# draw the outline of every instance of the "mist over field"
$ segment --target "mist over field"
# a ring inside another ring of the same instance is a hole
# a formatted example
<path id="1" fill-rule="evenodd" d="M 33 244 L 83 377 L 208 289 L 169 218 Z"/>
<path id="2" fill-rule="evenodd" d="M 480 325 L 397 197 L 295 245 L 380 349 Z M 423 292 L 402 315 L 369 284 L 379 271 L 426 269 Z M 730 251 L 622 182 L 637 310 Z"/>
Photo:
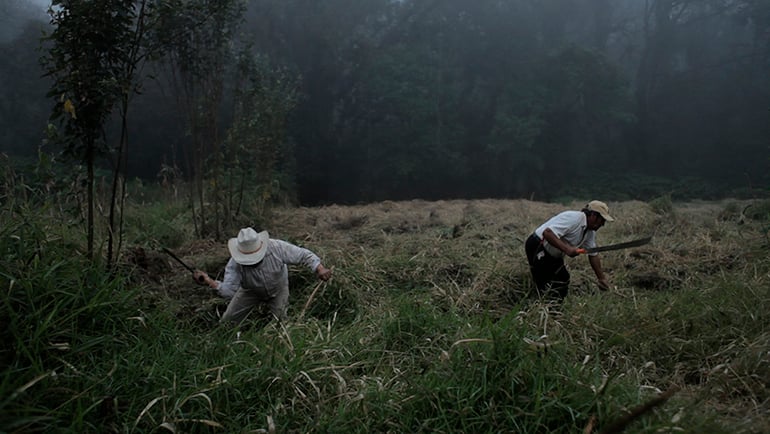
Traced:
<path id="1" fill-rule="evenodd" d="M 480 2 L 445 0 L 392 2 L 388 0 L 309 2 L 248 1 L 206 2 L 137 2 L 135 9 L 102 17 L 45 16 L 45 1 L 12 0 L 2 3 L 0 53 L 7 60 L 0 68 L 7 91 L 0 113 L 0 150 L 21 164 L 43 152 L 72 154 L 79 146 L 56 134 L 74 125 L 72 116 L 100 106 L 85 95 L 99 94 L 110 100 L 95 117 L 93 147 L 97 169 L 147 181 L 176 176 L 200 186 L 206 176 L 245 176 L 244 183 L 269 190 L 271 198 L 306 205 L 412 199 L 531 198 L 548 201 L 577 196 L 646 200 L 667 195 L 677 199 L 755 198 L 768 184 L 768 144 L 770 140 L 770 93 L 766 85 L 770 68 L 770 4 L 759 0 L 685 2 L 584 0 Z M 73 38 L 122 41 L 123 46 L 98 46 L 102 53 L 86 53 Z M 112 65 L 98 63 L 111 49 L 135 56 Z M 131 89 L 122 120 L 121 89 Z M 86 72 L 95 75 L 86 81 L 67 81 Z M 148 6 L 140 22 L 135 14 L 142 3 Z M 57 45 L 61 62 L 47 55 Z M 52 36 L 41 48 L 41 30 Z M 95 89 L 77 88 L 79 82 L 93 84 Z M 92 59 L 100 68 L 84 68 Z M 217 170 L 200 172 L 213 164 Z"/>

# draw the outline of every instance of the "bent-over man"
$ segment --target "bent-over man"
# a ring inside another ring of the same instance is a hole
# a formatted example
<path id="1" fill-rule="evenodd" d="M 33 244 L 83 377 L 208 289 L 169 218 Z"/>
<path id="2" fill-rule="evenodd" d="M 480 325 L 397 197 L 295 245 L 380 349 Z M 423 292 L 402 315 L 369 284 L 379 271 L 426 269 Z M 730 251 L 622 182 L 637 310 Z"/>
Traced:
<path id="1" fill-rule="evenodd" d="M 193 274 L 193 278 L 197 283 L 205 284 L 218 291 L 221 296 L 231 299 L 221 321 L 241 322 L 257 303 L 266 303 L 274 316 L 281 320 L 286 320 L 289 295 L 288 265 L 305 265 L 316 274 L 319 279 L 326 281 L 331 278 L 332 271 L 323 266 L 320 259 L 315 253 L 282 240 L 270 239 L 267 231 L 256 232 L 251 226 L 240 230 L 236 238 L 231 238 L 228 242 L 228 247 L 231 257 L 227 263 L 222 281 L 211 279 L 204 271 L 196 270 Z"/>
<path id="2" fill-rule="evenodd" d="M 571 257 L 577 256 L 580 248 L 591 248 L 596 247 L 596 231 L 602 227 L 607 221 L 611 222 L 615 220 L 609 213 L 608 206 L 603 202 L 594 200 L 590 202 L 580 211 L 571 210 L 562 212 L 554 216 L 537 228 L 526 240 L 525 249 L 532 276 L 540 296 L 554 297 L 562 301 L 566 296 L 569 288 L 570 276 L 564 261 L 564 255 Z M 609 289 L 609 283 L 603 272 L 600 259 L 597 253 L 588 253 L 588 260 L 597 278 L 600 288 Z"/>

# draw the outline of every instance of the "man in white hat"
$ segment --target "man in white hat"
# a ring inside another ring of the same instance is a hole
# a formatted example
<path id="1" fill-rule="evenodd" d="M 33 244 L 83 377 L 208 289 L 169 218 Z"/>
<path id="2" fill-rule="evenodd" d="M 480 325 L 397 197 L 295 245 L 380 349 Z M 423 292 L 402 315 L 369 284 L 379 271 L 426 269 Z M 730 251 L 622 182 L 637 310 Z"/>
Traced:
<path id="1" fill-rule="evenodd" d="M 596 231 L 604 225 L 607 221 L 611 222 L 615 220 L 609 213 L 608 206 L 603 202 L 594 200 L 590 202 L 580 211 L 565 211 L 556 215 L 537 228 L 526 240 L 525 249 L 532 276 L 540 295 L 555 297 L 562 301 L 568 293 L 570 276 L 563 259 L 564 255 L 575 258 L 579 253 L 579 249 L 596 247 Z M 587 258 L 598 280 L 599 287 L 603 289 L 609 289 L 609 283 L 603 272 L 600 259 L 597 253 L 590 253 Z"/>
<path id="2" fill-rule="evenodd" d="M 267 231 L 257 232 L 251 226 L 240 230 L 236 238 L 232 238 L 227 242 L 231 257 L 226 266 L 222 282 L 211 279 L 204 271 L 196 270 L 193 274 L 193 279 L 198 283 L 205 284 L 218 291 L 221 296 L 232 299 L 221 319 L 222 322 L 230 321 L 239 322 L 243 320 L 257 303 L 266 303 L 274 316 L 285 321 L 289 295 L 288 265 L 305 265 L 316 274 L 319 279 L 326 281 L 331 277 L 332 271 L 323 266 L 319 257 L 308 249 L 302 248 L 282 240 L 270 239 Z"/>

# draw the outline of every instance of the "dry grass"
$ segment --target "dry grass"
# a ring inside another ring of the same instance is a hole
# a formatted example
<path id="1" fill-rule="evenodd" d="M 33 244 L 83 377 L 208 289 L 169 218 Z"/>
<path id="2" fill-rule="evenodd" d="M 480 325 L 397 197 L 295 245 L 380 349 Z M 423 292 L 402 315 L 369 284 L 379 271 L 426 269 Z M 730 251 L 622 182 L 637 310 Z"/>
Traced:
<path id="1" fill-rule="evenodd" d="M 761 420 L 768 415 L 767 382 L 770 371 L 765 317 L 754 318 L 758 331 L 741 315 L 761 316 L 754 308 L 767 305 L 768 272 L 766 222 L 747 219 L 739 213 L 748 203 L 735 201 L 673 204 L 672 211 L 660 215 L 646 202 L 609 203 L 616 220 L 598 231 L 598 244 L 610 244 L 652 235 L 653 242 L 643 247 L 601 254 L 613 288 L 609 292 L 599 291 L 587 260 L 580 257 L 568 260 L 572 276 L 570 295 L 560 313 L 528 296 L 532 284 L 522 246 L 527 236 L 547 218 L 565 209 L 579 209 L 586 203 L 550 204 L 525 200 L 413 201 L 349 206 L 273 209 L 271 236 L 306 246 L 320 255 L 327 267 L 334 267 L 334 280 L 320 287 L 307 275 L 293 282 L 290 328 L 316 327 L 314 321 L 328 321 L 329 332 L 342 307 L 351 306 L 358 333 L 381 334 L 369 318 L 398 318 L 401 308 L 394 300 L 428 300 L 433 308 L 468 319 L 489 318 L 495 321 L 509 318 L 530 332 L 521 338 L 535 351 L 556 351 L 570 355 L 586 370 L 599 368 L 605 384 L 589 385 L 598 394 L 619 377 L 640 384 L 638 402 L 645 402 L 664 390 L 682 387 L 666 406 L 692 413 L 703 412 L 702 418 L 714 417 L 747 433 L 768 428 Z M 197 292 L 182 269 L 176 276 L 165 276 L 161 291 L 170 303 L 179 303 L 179 316 L 194 314 L 215 318 L 214 308 L 224 306 L 212 294 Z M 469 354 L 489 340 L 484 336 L 466 336 L 461 331 L 441 336 L 423 349 L 411 348 L 411 357 L 446 358 L 458 351 Z M 221 271 L 228 256 L 223 243 L 197 241 L 181 246 L 178 253 L 191 262 L 205 265 L 211 274 Z M 400 352 L 387 353 L 378 364 L 399 363 Z M 371 380 L 347 378 L 349 384 Z M 359 339 L 367 345 L 377 344 L 365 337 Z M 749 304 L 742 309 L 738 298 Z"/>
<path id="2" fill-rule="evenodd" d="M 276 211 L 273 236 L 289 238 L 316 250 L 328 264 L 336 266 L 335 279 L 366 294 L 364 311 L 370 313 L 387 308 L 385 287 L 418 282 L 430 289 L 434 302 L 467 315 L 503 316 L 519 308 L 519 319 L 543 334 L 527 338 L 546 345 L 567 346 L 586 353 L 606 346 L 608 337 L 631 342 L 624 348 L 608 350 L 603 361 L 607 369 L 638 378 L 639 384 L 649 384 L 651 392 L 665 390 L 669 384 L 684 384 L 683 396 L 692 393 L 709 402 L 711 410 L 740 415 L 738 419 L 768 414 L 767 390 L 757 391 L 768 377 L 767 335 L 742 343 L 730 336 L 717 348 L 730 354 L 709 354 L 703 362 L 679 363 L 671 373 L 649 361 L 634 356 L 634 345 L 645 346 L 654 355 L 656 345 L 662 354 L 697 345 L 698 336 L 668 336 L 665 328 L 680 318 L 674 301 L 651 303 L 648 298 L 694 288 L 702 290 L 703 296 L 717 291 L 722 279 L 767 289 L 765 254 L 769 243 L 764 231 L 765 222 L 747 221 L 729 209 L 745 209 L 746 202 L 733 201 L 674 204 L 672 212 L 660 215 L 644 202 L 609 203 L 617 221 L 602 228 L 598 235 L 599 244 L 609 244 L 652 235 L 654 242 L 644 247 L 602 254 L 602 261 L 614 287 L 610 293 L 599 292 L 587 261 L 581 258 L 569 260 L 573 280 L 566 308 L 572 315 L 552 316 L 547 307 L 538 304 L 520 305 L 531 284 L 522 243 L 535 227 L 563 209 L 579 209 L 583 202 L 561 205 L 519 200 L 437 201 L 386 202 L 362 206 L 289 209 Z M 636 307 L 635 318 L 618 309 L 618 317 L 636 322 L 624 325 L 597 323 L 597 316 L 612 315 L 616 305 Z M 716 387 L 721 391 L 718 395 L 694 393 L 691 388 Z M 599 303 L 604 312 L 582 311 L 588 303 Z M 384 258 L 399 258 L 391 268 L 383 268 Z M 645 312 L 672 320 L 651 321 Z M 715 378 L 720 363 L 724 372 L 715 383 L 706 380 Z M 657 337 L 684 342 L 654 342 Z M 725 394 L 740 396 L 723 400 Z"/>
<path id="3" fill-rule="evenodd" d="M 218 428 L 227 432 L 596 432 L 613 429 L 641 432 L 770 433 L 770 315 L 769 204 L 733 201 L 692 203 L 609 203 L 617 221 L 599 231 L 600 246 L 653 235 L 653 242 L 643 247 L 601 254 L 613 287 L 600 292 L 585 257 L 567 260 L 573 277 L 570 294 L 562 306 L 548 305 L 530 294 L 531 282 L 522 244 L 536 226 L 563 209 L 580 209 L 585 201 L 554 205 L 524 200 L 418 201 L 272 210 L 272 215 L 255 217 L 257 221 L 272 221 L 271 235 L 313 249 L 335 273 L 332 281 L 320 283 L 306 270 L 292 269 L 289 322 L 248 321 L 238 327 L 218 326 L 218 316 L 227 302 L 192 282 L 190 272 L 156 249 L 157 243 L 169 247 L 186 262 L 219 277 L 229 256 L 223 240 L 192 240 L 188 215 L 182 206 L 165 203 L 132 207 L 127 218 L 127 241 L 121 271 L 130 270 L 130 280 L 72 253 L 82 233 L 50 237 L 68 228 L 37 214 L 6 213 L 7 227 L 0 234 L 3 257 L 3 332 L 10 349 L 0 352 L 5 365 L 0 418 L 0 432 L 111 432 L 146 431 L 205 432 Z"/>
<path id="4" fill-rule="evenodd" d="M 526 291 L 529 285 L 528 268 L 523 253 L 523 242 L 533 229 L 551 216 L 565 209 L 579 209 L 583 202 L 561 205 L 519 200 L 464 200 L 429 202 L 417 200 L 406 202 L 387 202 L 357 206 L 337 206 L 276 210 L 270 232 L 274 237 L 290 239 L 314 249 L 330 264 L 337 266 L 337 277 L 343 276 L 350 267 L 376 277 L 385 272 L 400 274 L 394 280 L 429 281 L 439 293 L 446 294 L 455 302 L 471 305 L 488 290 L 502 286 L 514 290 Z M 722 211 L 734 202 L 677 204 L 673 213 L 659 216 L 644 202 L 609 203 L 617 220 L 598 231 L 599 244 L 609 244 L 652 235 L 654 242 L 644 247 L 602 254 L 602 261 L 619 293 L 630 296 L 633 289 L 664 289 L 693 284 L 704 275 L 749 264 L 757 249 L 765 244 L 759 225 L 739 224 L 738 216 L 724 221 Z M 577 258 L 569 261 L 573 276 L 573 293 L 590 292 L 595 289 L 593 274 L 585 260 Z M 407 257 L 398 270 L 375 270 L 371 258 Z M 501 294 L 485 294 L 494 298 Z"/>

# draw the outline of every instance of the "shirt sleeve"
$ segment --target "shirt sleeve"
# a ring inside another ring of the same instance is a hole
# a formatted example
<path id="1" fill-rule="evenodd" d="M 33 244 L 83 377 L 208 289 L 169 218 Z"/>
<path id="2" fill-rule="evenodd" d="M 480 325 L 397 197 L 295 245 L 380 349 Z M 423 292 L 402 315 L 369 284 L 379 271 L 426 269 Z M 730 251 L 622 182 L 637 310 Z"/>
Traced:
<path id="1" fill-rule="evenodd" d="M 321 262 L 320 258 L 310 250 L 300 247 L 284 241 L 271 239 L 271 251 L 286 264 L 293 265 L 306 265 L 311 271 L 315 271 Z"/>
<path id="2" fill-rule="evenodd" d="M 559 238 L 561 238 L 568 234 L 579 230 L 581 221 L 580 220 L 575 213 L 568 211 L 555 215 L 535 230 L 535 234 L 540 238 L 543 239 L 544 230 L 549 229 Z"/>
<path id="3" fill-rule="evenodd" d="M 223 279 L 222 281 L 217 281 L 217 290 L 222 298 L 232 298 L 240 286 L 242 277 L 241 274 L 241 269 L 238 263 L 231 257 L 226 266 Z"/>

